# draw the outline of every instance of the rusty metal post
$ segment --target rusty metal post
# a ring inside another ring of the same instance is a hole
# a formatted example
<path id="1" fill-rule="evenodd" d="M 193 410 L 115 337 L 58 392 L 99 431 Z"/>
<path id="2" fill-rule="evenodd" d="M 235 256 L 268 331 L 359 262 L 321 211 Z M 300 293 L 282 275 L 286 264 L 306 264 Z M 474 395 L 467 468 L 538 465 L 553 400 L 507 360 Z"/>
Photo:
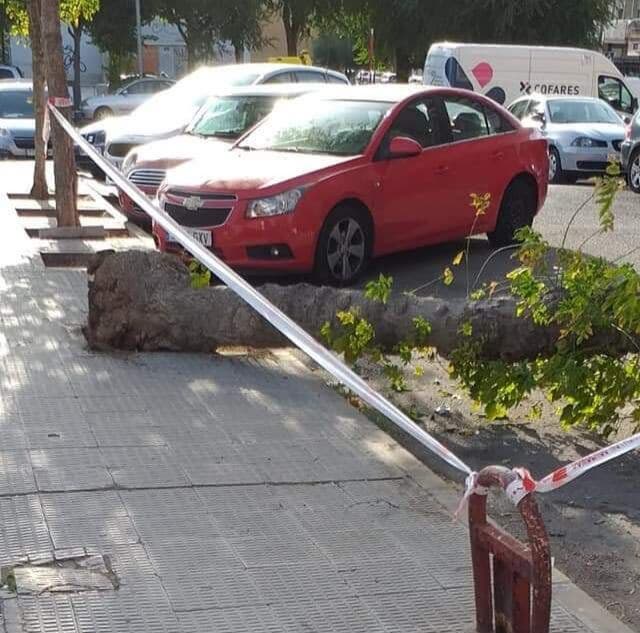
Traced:
<path id="1" fill-rule="evenodd" d="M 551 561 L 548 536 L 537 504 L 532 494 L 528 494 L 517 504 L 528 534 L 528 545 L 522 543 L 504 531 L 487 522 L 486 507 L 486 495 L 472 494 L 469 503 L 469 521 L 475 594 L 477 633 L 549 633 L 551 601 Z M 477 484 L 484 488 L 499 487 L 504 490 L 519 477 L 514 472 L 504 467 L 488 467 L 479 473 Z"/>

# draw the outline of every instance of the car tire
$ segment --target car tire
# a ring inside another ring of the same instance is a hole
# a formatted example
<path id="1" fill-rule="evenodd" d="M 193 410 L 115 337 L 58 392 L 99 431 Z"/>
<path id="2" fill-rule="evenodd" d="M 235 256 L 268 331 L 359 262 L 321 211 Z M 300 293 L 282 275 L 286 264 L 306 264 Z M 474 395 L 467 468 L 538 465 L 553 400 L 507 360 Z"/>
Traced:
<path id="1" fill-rule="evenodd" d="M 517 242 L 515 235 L 518 229 L 532 225 L 536 207 L 536 194 L 532 184 L 524 180 L 516 180 L 509 185 L 503 197 L 494 231 L 487 234 L 491 247 L 498 248 L 511 245 Z"/>
<path id="2" fill-rule="evenodd" d="M 367 268 L 373 248 L 373 229 L 371 219 L 367 212 L 353 205 L 347 204 L 340 204 L 327 216 L 320 233 L 316 249 L 314 276 L 317 282 L 328 285 L 345 286 L 353 284 Z"/>
<path id="3" fill-rule="evenodd" d="M 640 194 L 640 149 L 636 149 L 632 154 L 629 160 L 627 172 L 627 180 L 629 188 L 636 194 Z"/>
<path id="4" fill-rule="evenodd" d="M 558 184 L 564 182 L 564 175 L 559 152 L 555 147 L 551 146 L 549 149 L 549 182 L 553 184 Z"/>
<path id="5" fill-rule="evenodd" d="M 97 121 L 105 119 L 109 117 L 113 116 L 113 111 L 109 107 L 104 106 L 97 108 L 94 114 L 94 120 Z"/>

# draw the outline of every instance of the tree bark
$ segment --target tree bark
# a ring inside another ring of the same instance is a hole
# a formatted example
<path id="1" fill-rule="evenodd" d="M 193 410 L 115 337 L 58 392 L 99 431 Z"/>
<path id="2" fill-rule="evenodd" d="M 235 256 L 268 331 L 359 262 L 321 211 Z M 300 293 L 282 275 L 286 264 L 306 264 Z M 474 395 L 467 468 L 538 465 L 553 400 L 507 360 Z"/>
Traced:
<path id="1" fill-rule="evenodd" d="M 44 53 L 41 29 L 41 0 L 28 0 L 27 5 L 29 24 L 29 32 L 32 54 L 32 74 L 35 117 L 35 144 L 34 175 L 30 196 L 38 200 L 46 200 L 49 195 L 46 172 L 47 145 L 43 137 L 46 106 L 46 97 L 45 88 L 46 82 Z"/>
<path id="2" fill-rule="evenodd" d="M 223 286 L 195 290 L 191 288 L 189 271 L 176 257 L 155 252 L 128 251 L 119 253 L 105 252 L 96 255 L 89 267 L 89 314 L 85 334 L 91 348 L 102 350 L 115 349 L 155 351 L 159 350 L 209 352 L 225 346 L 246 346 L 256 348 L 283 347 L 289 342 L 231 290 Z M 487 359 L 501 359 L 511 361 L 530 359 L 553 352 L 559 336 L 557 329 L 536 327 L 529 319 L 515 316 L 516 301 L 511 297 L 500 297 L 474 302 L 396 294 L 384 305 L 367 300 L 362 291 L 300 284 L 295 286 L 264 285 L 259 289 L 272 302 L 309 333 L 317 337 L 323 324 L 328 321 L 334 323 L 336 312 L 354 307 L 375 326 L 377 343 L 386 350 L 414 336 L 413 318 L 422 317 L 431 324 L 432 332 L 427 342 L 447 358 L 465 339 L 481 342 L 481 356 Z M 631 344 L 613 331 L 588 340 L 590 353 L 616 354 L 630 351 Z M 473 336 L 469 339 L 463 338 L 459 332 L 464 323 L 472 324 Z"/>
<path id="3" fill-rule="evenodd" d="M 58 226 L 79 226 L 76 204 L 77 198 L 77 177 L 73 142 L 52 116 L 51 121 L 54 163 L 55 190 Z M 59 0 L 43 0 L 41 7 L 41 20 L 43 43 L 46 62 L 46 71 L 49 97 L 69 99 L 69 95 L 65 71 L 59 13 Z M 59 108 L 67 119 L 71 120 L 72 107 Z"/>
<path id="4" fill-rule="evenodd" d="M 298 54 L 299 27 L 295 18 L 294 11 L 287 1 L 285 1 L 282 8 L 282 15 L 285 31 L 288 56 L 297 56 Z"/>
<path id="5" fill-rule="evenodd" d="M 80 18 L 78 25 L 69 29 L 73 39 L 73 94 L 74 110 L 78 112 L 82 100 L 81 93 L 81 43 L 83 31 L 83 24 Z"/>

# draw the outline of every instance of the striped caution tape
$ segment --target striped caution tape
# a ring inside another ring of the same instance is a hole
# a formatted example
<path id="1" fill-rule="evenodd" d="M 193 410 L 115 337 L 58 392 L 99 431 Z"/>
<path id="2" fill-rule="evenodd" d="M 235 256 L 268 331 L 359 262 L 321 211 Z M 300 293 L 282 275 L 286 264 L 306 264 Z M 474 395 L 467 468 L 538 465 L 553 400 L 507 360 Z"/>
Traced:
<path id="1" fill-rule="evenodd" d="M 472 494 L 487 494 L 486 488 L 478 486 L 478 474 L 452 452 L 408 417 L 387 399 L 372 388 L 360 377 L 223 262 L 191 236 L 165 212 L 152 203 L 140 189 L 129 181 L 85 140 L 50 101 L 49 108 L 61 126 L 82 149 L 113 181 L 124 192 L 159 225 L 174 236 L 178 242 L 295 345 L 368 404 L 386 417 L 450 465 L 466 475 L 465 492 L 462 503 Z M 547 493 L 565 485 L 593 468 L 634 450 L 640 448 L 640 433 L 631 437 L 599 450 L 554 471 L 539 481 L 535 480 L 526 469 L 513 469 L 519 478 L 507 487 L 507 495 L 516 505 L 531 492 Z"/>
<path id="2" fill-rule="evenodd" d="M 248 283 L 240 276 L 205 247 L 196 241 L 166 213 L 151 202 L 143 192 L 130 182 L 86 141 L 51 102 L 48 106 L 58 122 L 74 141 L 113 181 L 121 190 L 125 192 L 156 222 L 173 236 L 187 250 L 295 345 L 363 400 L 453 467 L 467 475 L 472 472 L 470 467 L 402 412 L 386 398 L 373 389 L 360 377 Z"/>

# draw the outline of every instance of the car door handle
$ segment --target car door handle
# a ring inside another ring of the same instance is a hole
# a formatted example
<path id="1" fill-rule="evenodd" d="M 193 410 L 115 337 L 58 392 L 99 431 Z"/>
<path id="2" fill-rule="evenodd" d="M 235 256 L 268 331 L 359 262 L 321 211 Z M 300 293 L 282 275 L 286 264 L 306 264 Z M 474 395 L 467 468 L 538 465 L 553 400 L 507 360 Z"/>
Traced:
<path id="1" fill-rule="evenodd" d="M 504 151 L 502 151 L 498 150 L 500 151 L 495 151 L 495 152 L 491 154 L 491 158 L 495 160 L 502 160 L 505 156 L 505 155 Z"/>
<path id="2" fill-rule="evenodd" d="M 446 175 L 449 171 L 449 167 L 445 165 L 442 165 L 435 168 L 435 174 L 438 175 Z"/>

